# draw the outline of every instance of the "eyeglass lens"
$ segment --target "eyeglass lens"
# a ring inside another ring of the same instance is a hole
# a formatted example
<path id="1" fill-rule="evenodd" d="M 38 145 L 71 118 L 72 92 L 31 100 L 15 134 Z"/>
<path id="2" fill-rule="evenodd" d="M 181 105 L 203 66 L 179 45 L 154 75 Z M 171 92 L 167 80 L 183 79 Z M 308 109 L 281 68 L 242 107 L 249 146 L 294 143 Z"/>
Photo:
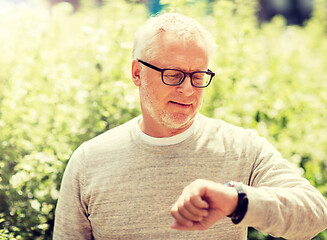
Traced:
<path id="1" fill-rule="evenodd" d="M 165 70 L 162 75 L 164 83 L 170 85 L 176 85 L 180 84 L 182 80 L 186 77 L 184 73 L 180 71 L 174 70 Z M 211 79 L 211 75 L 204 72 L 196 72 L 191 75 L 191 80 L 193 85 L 196 86 L 201 87 L 205 86 L 209 83 Z"/>

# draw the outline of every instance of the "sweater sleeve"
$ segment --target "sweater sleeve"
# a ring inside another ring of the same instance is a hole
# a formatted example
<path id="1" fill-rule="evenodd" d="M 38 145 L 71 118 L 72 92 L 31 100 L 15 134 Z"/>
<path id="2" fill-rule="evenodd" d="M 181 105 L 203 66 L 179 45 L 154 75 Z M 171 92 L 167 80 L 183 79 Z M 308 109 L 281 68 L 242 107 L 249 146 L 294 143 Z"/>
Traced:
<path id="1" fill-rule="evenodd" d="M 83 163 L 84 157 L 83 145 L 77 149 L 72 156 L 66 168 L 62 182 L 58 201 L 56 209 L 54 230 L 53 237 L 54 240 L 59 240 L 88 239 L 92 239 L 92 231 L 90 223 L 88 219 L 87 206 L 83 200 L 83 190 L 85 182 L 85 167 Z"/>
<path id="2" fill-rule="evenodd" d="M 316 189 L 292 167 L 288 161 L 282 158 L 281 154 L 269 143 L 264 138 L 256 137 L 255 143 L 257 151 L 249 182 L 249 186 L 245 186 L 249 201 L 248 210 L 241 224 L 253 227 L 260 231 L 276 237 L 282 237 L 288 239 L 310 239 L 322 231 L 327 227 L 327 206 L 326 201 L 320 192 Z"/>

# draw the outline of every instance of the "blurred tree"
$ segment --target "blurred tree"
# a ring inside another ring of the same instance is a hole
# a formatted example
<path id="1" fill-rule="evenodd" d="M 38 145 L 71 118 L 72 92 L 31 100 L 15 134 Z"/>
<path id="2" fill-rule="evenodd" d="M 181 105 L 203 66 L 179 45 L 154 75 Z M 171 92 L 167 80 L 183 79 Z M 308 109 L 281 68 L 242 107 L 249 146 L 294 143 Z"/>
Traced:
<path id="1" fill-rule="evenodd" d="M 81 2 L 80 0 L 46 0 L 48 1 L 50 12 L 54 6 L 59 3 L 66 2 L 72 5 L 73 7 L 73 12 L 79 11 L 77 10 L 80 8 Z M 103 5 L 103 0 L 94 0 L 96 6 L 100 6 L 99 7 Z"/>
<path id="2" fill-rule="evenodd" d="M 283 0 L 259 0 L 260 5 L 259 18 L 260 21 L 270 21 L 274 16 L 279 15 L 283 15 L 285 18 L 288 25 L 296 24 L 297 25 L 303 25 L 305 21 L 309 19 L 313 10 L 314 0 L 291 0 L 287 1 Z"/>
<path id="3" fill-rule="evenodd" d="M 145 5 L 123 0 L 109 1 L 97 10 L 87 8 L 73 15 L 48 16 L 39 8 L 18 8 L 1 11 L 0 32 L 0 67 L 0 87 L 0 239 L 51 239 L 55 207 L 61 180 L 67 161 L 74 150 L 83 142 L 140 114 L 137 92 L 130 80 L 131 51 L 134 31 L 145 21 L 149 14 Z M 326 0 L 315 0 L 313 15 L 304 26 L 287 26 L 285 18 L 278 16 L 258 27 L 258 22 L 255 14 L 259 7 L 255 0 L 221 0 L 211 1 L 209 15 L 207 1 L 177 0 L 162 0 L 160 4 L 180 10 L 198 20 L 212 32 L 219 47 L 210 67 L 217 74 L 207 91 L 201 112 L 209 116 L 222 119 L 242 127 L 255 129 L 274 144 L 287 159 L 302 171 L 303 175 L 327 198 L 327 138 L 326 134 L 327 98 L 327 40 L 326 31 L 327 27 Z M 271 236 L 249 229 L 249 239 L 273 239 Z M 327 230 L 318 235 L 314 239 L 327 240 Z"/>

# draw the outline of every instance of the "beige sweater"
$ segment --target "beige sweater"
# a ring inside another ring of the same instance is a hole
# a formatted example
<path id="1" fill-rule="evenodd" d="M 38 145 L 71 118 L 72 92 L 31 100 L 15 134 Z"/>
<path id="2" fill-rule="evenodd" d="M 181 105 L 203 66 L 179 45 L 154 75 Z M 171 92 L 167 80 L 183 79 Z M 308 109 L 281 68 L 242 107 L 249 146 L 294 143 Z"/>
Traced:
<path id="1" fill-rule="evenodd" d="M 277 150 L 263 138 L 259 137 L 252 131 L 242 129 L 219 120 L 209 119 L 199 114 L 193 134 L 182 142 L 167 146 L 152 146 L 143 141 L 138 134 L 137 118 L 107 132 L 81 145 L 75 152 L 70 160 L 64 175 L 55 217 L 54 239 L 62 240 L 85 239 L 199 239 L 239 240 L 246 239 L 248 225 L 261 231 L 289 239 L 309 239 L 327 227 L 327 205 L 323 196 L 304 179 L 299 176 L 280 155 Z M 208 230 L 186 232 L 169 229 L 174 220 L 170 215 L 170 209 L 181 193 L 184 187 L 196 179 L 206 179 L 226 184 L 230 180 L 243 182 L 249 198 L 248 212 L 240 224 L 234 225 L 227 216 Z"/>

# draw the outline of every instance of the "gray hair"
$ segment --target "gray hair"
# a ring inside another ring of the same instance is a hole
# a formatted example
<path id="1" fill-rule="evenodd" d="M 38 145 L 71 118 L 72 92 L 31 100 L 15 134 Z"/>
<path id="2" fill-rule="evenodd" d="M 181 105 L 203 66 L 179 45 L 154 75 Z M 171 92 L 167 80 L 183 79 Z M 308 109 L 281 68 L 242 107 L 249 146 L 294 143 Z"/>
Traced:
<path id="1" fill-rule="evenodd" d="M 187 16 L 183 15 L 179 13 L 164 13 L 151 18 L 143 24 L 135 34 L 134 40 L 133 53 L 132 55 L 133 59 L 145 59 L 149 60 L 156 54 L 155 43 L 158 35 L 163 32 L 173 32 L 176 34 L 176 38 L 179 38 L 187 40 L 191 40 L 200 39 L 204 42 L 207 49 L 208 59 L 211 58 L 217 46 L 211 34 L 199 23 L 195 20 Z"/>

